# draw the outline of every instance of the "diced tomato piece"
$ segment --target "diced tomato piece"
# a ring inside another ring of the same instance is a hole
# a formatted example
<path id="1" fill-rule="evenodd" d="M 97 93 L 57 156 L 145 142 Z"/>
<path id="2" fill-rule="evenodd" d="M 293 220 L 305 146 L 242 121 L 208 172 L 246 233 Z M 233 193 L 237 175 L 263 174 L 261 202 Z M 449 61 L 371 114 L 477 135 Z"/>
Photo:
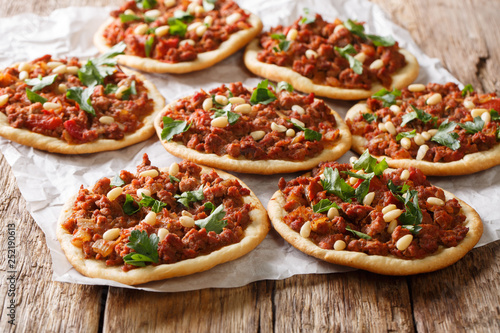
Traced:
<path id="1" fill-rule="evenodd" d="M 493 109 L 497 111 L 498 112 L 500 112 L 500 99 L 496 98 L 498 99 L 493 99 L 484 103 L 480 104 L 480 107 L 488 110 Z"/>
<path id="2" fill-rule="evenodd" d="M 38 114 L 31 114 L 26 121 L 26 126 L 31 129 L 37 127 L 35 128 L 39 128 L 47 130 L 53 130 L 61 126 L 62 122 L 61 118 L 53 116 L 54 115 Z"/>

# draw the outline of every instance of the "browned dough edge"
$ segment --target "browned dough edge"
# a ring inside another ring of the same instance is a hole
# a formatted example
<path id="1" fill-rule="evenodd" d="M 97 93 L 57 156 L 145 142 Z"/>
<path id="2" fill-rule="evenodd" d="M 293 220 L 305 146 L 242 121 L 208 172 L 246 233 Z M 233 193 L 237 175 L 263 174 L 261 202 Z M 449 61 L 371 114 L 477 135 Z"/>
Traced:
<path id="1" fill-rule="evenodd" d="M 209 254 L 171 264 L 163 264 L 156 266 L 149 266 L 133 269 L 127 272 L 116 266 L 108 267 L 103 260 L 86 259 L 81 248 L 76 247 L 71 244 L 72 234 L 62 227 L 62 223 L 70 217 L 76 194 L 65 203 L 59 218 L 56 231 L 57 237 L 68 260 L 80 274 L 93 278 L 100 278 L 114 281 L 128 285 L 135 285 L 163 279 L 188 275 L 207 270 L 217 265 L 234 260 L 253 250 L 266 236 L 270 228 L 267 212 L 252 190 L 249 197 L 244 197 L 244 202 L 249 203 L 255 208 L 250 211 L 251 224 L 245 229 L 242 241 L 222 248 Z M 214 170 L 224 179 L 237 179 L 243 187 L 248 188 L 246 184 L 234 176 L 219 170 Z M 211 168 L 203 167 L 202 173 L 210 172 Z"/>
<path id="2" fill-rule="evenodd" d="M 385 158 L 389 166 L 393 168 L 407 168 L 411 166 L 418 168 L 426 175 L 435 176 L 442 176 L 465 175 L 485 170 L 500 164 L 500 144 L 489 150 L 465 155 L 461 160 L 450 162 L 434 162 L 411 159 L 396 159 L 386 156 L 375 156 L 379 161 Z M 366 149 L 368 142 L 364 137 L 357 135 L 352 135 L 352 149 L 361 155 Z M 347 113 L 345 119 L 354 119 L 360 113 L 365 113 L 367 109 L 366 103 L 360 102 L 353 106 Z"/>
<path id="3" fill-rule="evenodd" d="M 386 256 L 374 255 L 370 255 L 359 252 L 328 250 L 319 247 L 309 239 L 304 238 L 283 222 L 283 218 L 288 213 L 282 208 L 285 203 L 285 199 L 281 191 L 277 190 L 268 204 L 268 213 L 274 228 L 283 238 L 300 251 L 317 258 L 332 263 L 357 268 L 380 274 L 389 275 L 411 275 L 429 272 L 441 269 L 453 264 L 463 257 L 468 252 L 472 249 L 479 240 L 483 231 L 483 226 L 480 218 L 476 211 L 460 199 L 457 199 L 462 207 L 462 211 L 466 216 L 465 226 L 470 229 L 463 241 L 459 243 L 456 247 L 445 248 L 440 246 L 437 252 L 429 256 L 422 259 L 410 260 L 401 259 L 391 255 Z M 444 191 L 447 200 L 456 197 L 449 192 Z"/>
<path id="4" fill-rule="evenodd" d="M 257 53 L 261 50 L 258 39 L 255 39 L 247 45 L 244 56 L 244 62 L 248 69 L 256 75 L 276 81 L 286 81 L 292 84 L 295 89 L 307 93 L 314 93 L 319 96 L 343 100 L 355 100 L 369 97 L 384 87 L 379 83 L 374 84 L 371 90 L 355 89 L 348 89 L 316 84 L 311 80 L 294 71 L 290 68 L 264 63 L 257 60 Z M 407 62 L 407 65 L 392 75 L 393 81 L 391 87 L 393 89 L 400 89 L 407 86 L 417 78 L 419 71 L 419 65 L 416 59 L 411 53 L 404 49 L 400 49 L 399 52 L 404 55 Z"/>
<path id="5" fill-rule="evenodd" d="M 163 97 L 159 92 L 156 87 L 141 74 L 125 68 L 121 69 L 128 75 L 134 75 L 140 80 L 144 82 L 144 85 L 148 91 L 148 96 L 153 100 L 154 108 L 152 113 L 143 119 L 144 125 L 134 133 L 126 134 L 122 140 L 100 139 L 92 142 L 81 144 L 70 144 L 60 139 L 32 132 L 26 129 L 10 127 L 6 114 L 0 113 L 0 135 L 12 141 L 28 146 L 53 153 L 68 154 L 82 154 L 113 150 L 117 150 L 148 139 L 154 134 L 154 129 L 153 122 L 155 118 L 164 107 L 165 101 Z"/>
<path id="6" fill-rule="evenodd" d="M 230 35 L 229 39 L 223 42 L 218 49 L 209 52 L 199 53 L 197 59 L 189 62 L 171 63 L 163 62 L 149 58 L 145 58 L 137 56 L 127 55 L 117 55 L 117 60 L 120 64 L 145 71 L 155 73 L 168 73 L 181 74 L 196 71 L 207 68 L 226 58 L 236 52 L 243 47 L 250 41 L 259 34 L 262 29 L 262 21 L 255 15 L 251 13 L 248 19 L 252 27 L 248 29 L 242 30 Z M 107 52 L 110 48 L 103 36 L 104 29 L 115 19 L 109 18 L 98 30 L 94 36 L 94 43 L 101 53 Z"/>
<path id="7" fill-rule="evenodd" d="M 228 155 L 221 156 L 212 153 L 208 154 L 189 148 L 182 144 L 171 141 L 161 140 L 162 124 L 163 117 L 167 109 L 173 107 L 177 101 L 175 101 L 165 107 L 155 120 L 155 126 L 159 139 L 167 151 L 176 156 L 182 158 L 205 165 L 231 171 L 266 175 L 280 173 L 288 173 L 311 169 L 323 161 L 333 161 L 337 159 L 350 149 L 351 143 L 351 135 L 347 126 L 343 120 L 334 110 L 330 109 L 336 120 L 339 131 L 339 136 L 334 146 L 328 149 L 324 149 L 319 155 L 311 159 L 299 162 L 282 160 L 249 160 L 242 158 L 236 159 Z"/>

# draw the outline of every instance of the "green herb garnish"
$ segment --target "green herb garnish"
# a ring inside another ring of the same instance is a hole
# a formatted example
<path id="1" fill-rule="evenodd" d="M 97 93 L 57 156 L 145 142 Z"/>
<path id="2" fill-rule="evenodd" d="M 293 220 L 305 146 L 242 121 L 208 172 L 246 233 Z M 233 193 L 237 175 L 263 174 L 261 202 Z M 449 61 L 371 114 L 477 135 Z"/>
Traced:
<path id="1" fill-rule="evenodd" d="M 474 90 L 471 84 L 467 84 L 467 86 L 466 84 L 461 92 L 462 97 L 466 97 L 465 96 L 470 94 L 474 92 Z"/>
<path id="2" fill-rule="evenodd" d="M 389 107 L 396 104 L 397 97 L 401 96 L 401 91 L 397 89 L 395 89 L 392 91 L 388 91 L 387 89 L 383 88 L 377 92 L 373 95 L 371 97 L 375 99 L 381 100 L 383 103 L 383 107 Z"/>
<path id="3" fill-rule="evenodd" d="M 142 193 L 142 198 L 140 202 L 139 203 L 140 206 L 147 207 L 151 207 L 153 212 L 158 213 L 165 207 L 167 206 L 167 204 L 161 201 L 155 199 Z"/>
<path id="4" fill-rule="evenodd" d="M 210 210 L 210 214 L 212 214 L 216 207 L 215 206 L 212 202 L 206 202 L 204 205 L 204 209 L 206 210 Z"/>
<path id="5" fill-rule="evenodd" d="M 155 0 L 135 0 L 137 7 L 143 9 L 149 9 L 153 8 L 157 5 L 157 1 Z"/>
<path id="6" fill-rule="evenodd" d="M 376 114 L 372 113 L 363 113 L 362 115 L 364 119 L 368 122 L 372 122 L 377 121 L 378 118 Z"/>
<path id="7" fill-rule="evenodd" d="M 373 173 L 378 176 L 382 174 L 388 167 L 388 165 L 384 158 L 380 163 L 378 160 L 369 154 L 368 150 L 365 151 L 356 162 L 352 165 L 355 170 L 363 170 L 367 173 Z"/>
<path id="8" fill-rule="evenodd" d="M 203 190 L 203 183 L 197 190 L 184 192 L 180 195 L 177 194 L 173 197 L 177 199 L 177 201 L 186 207 L 189 207 L 189 203 L 194 202 L 200 201 L 204 199 Z"/>
<path id="9" fill-rule="evenodd" d="M 330 208 L 334 207 L 332 208 L 340 209 L 340 207 L 335 203 L 327 199 L 321 199 L 317 204 L 313 205 L 313 212 L 315 213 L 319 213 L 328 212 Z"/>
<path id="10" fill-rule="evenodd" d="M 324 179 L 321 180 L 321 184 L 325 190 L 329 193 L 334 194 L 346 202 L 350 202 L 351 198 L 353 198 L 355 194 L 355 190 L 343 180 L 340 176 L 338 169 L 333 169 L 330 167 L 326 167 L 323 171 Z"/>
<path id="11" fill-rule="evenodd" d="M 309 17 L 310 12 L 308 8 L 303 8 L 303 11 L 305 15 L 300 21 L 300 24 L 307 24 L 314 23 L 315 21 L 315 17 Z"/>
<path id="12" fill-rule="evenodd" d="M 278 93 L 282 91 L 283 90 L 290 91 L 288 92 L 293 92 L 294 89 L 292 85 L 285 81 L 281 81 L 277 83 L 276 92 Z"/>
<path id="13" fill-rule="evenodd" d="M 395 44 L 395 40 L 390 36 L 383 37 L 376 35 L 369 34 L 365 34 L 364 26 L 362 24 L 358 24 L 353 21 L 349 19 L 343 23 L 345 27 L 354 34 L 366 40 L 367 39 L 371 40 L 375 46 L 391 46 Z"/>
<path id="14" fill-rule="evenodd" d="M 403 115 L 402 120 L 401 126 L 404 126 L 415 119 L 418 119 L 425 123 L 426 123 L 432 120 L 434 121 L 438 118 L 433 117 L 428 113 L 424 111 L 419 109 L 412 105 L 410 105 L 411 107 L 414 111 Z"/>
<path id="15" fill-rule="evenodd" d="M 478 116 L 473 119 L 473 123 L 469 121 L 465 123 L 458 123 L 457 125 L 466 130 L 466 133 L 473 134 L 479 132 L 481 132 L 483 128 L 485 123 L 480 116 Z"/>
<path id="16" fill-rule="evenodd" d="M 447 147 L 453 150 L 456 150 L 460 148 L 460 141 L 458 140 L 459 136 L 458 133 L 454 132 L 453 131 L 457 125 L 455 122 L 449 122 L 446 119 L 440 126 L 437 133 L 433 136 L 431 140 Z"/>
<path id="17" fill-rule="evenodd" d="M 387 186 L 396 198 L 405 205 L 405 210 L 398 218 L 402 225 L 404 227 L 411 231 L 413 234 L 417 234 L 421 229 L 420 225 L 422 221 L 423 216 L 420 208 L 418 202 L 418 191 L 414 190 L 410 190 L 408 186 L 398 187 L 389 179 Z M 404 191 L 405 195 L 401 195 Z"/>
<path id="18" fill-rule="evenodd" d="M 55 74 L 43 77 L 39 74 L 38 78 L 32 79 L 26 79 L 25 82 L 27 85 L 32 86 L 31 91 L 34 92 L 40 90 L 45 87 L 50 85 L 53 84 L 58 74 Z"/>
<path id="19" fill-rule="evenodd" d="M 172 118 L 165 116 L 167 117 L 163 117 L 163 129 L 161 133 L 161 139 L 164 140 L 169 141 L 176 135 L 185 132 L 190 128 L 191 124 L 192 123 L 187 123 L 186 121 L 174 120 Z"/>
<path id="20" fill-rule="evenodd" d="M 43 104 L 48 101 L 47 100 L 47 99 L 39 95 L 31 90 L 27 88 L 26 89 L 26 94 L 28 99 L 33 103 L 39 102 L 42 104 Z"/>
<path id="21" fill-rule="evenodd" d="M 155 36 L 154 35 L 150 35 L 147 39 L 145 43 L 145 54 L 147 58 L 149 58 L 151 54 L 153 46 L 155 40 Z"/>
<path id="22" fill-rule="evenodd" d="M 362 74 L 363 70 L 363 66 L 361 62 L 354 58 L 352 55 L 358 52 L 355 49 L 352 44 L 349 44 L 344 47 L 340 48 L 336 46 L 334 47 L 337 52 L 344 58 L 348 60 L 350 67 L 354 72 L 358 74 Z"/>
<path id="23" fill-rule="evenodd" d="M 125 185 L 125 180 L 124 182 L 118 174 L 112 178 L 110 182 L 110 186 L 117 187 L 119 187 Z"/>
<path id="24" fill-rule="evenodd" d="M 168 24 L 170 27 L 168 32 L 172 35 L 176 35 L 182 37 L 184 37 L 187 31 L 187 26 L 184 22 L 174 17 L 172 17 L 168 19 Z"/>
<path id="25" fill-rule="evenodd" d="M 398 133 L 396 137 L 396 141 L 400 141 L 403 138 L 412 138 L 416 136 L 416 131 L 415 129 L 409 132 L 402 132 Z"/>
<path id="26" fill-rule="evenodd" d="M 177 178 L 171 175 L 169 175 L 170 182 L 173 184 L 175 182 L 180 182 L 180 179 Z"/>
<path id="27" fill-rule="evenodd" d="M 276 100 L 277 98 L 272 91 L 268 89 L 268 87 L 269 83 L 267 79 L 262 81 L 257 85 L 257 87 L 253 92 L 250 99 L 250 103 L 253 105 L 260 104 L 262 104 L 266 105 Z"/>
<path id="28" fill-rule="evenodd" d="M 153 232 L 149 237 L 146 231 L 133 230 L 129 237 L 129 241 L 126 246 L 136 251 L 129 253 L 123 257 L 124 262 L 131 265 L 143 267 L 146 265 L 146 262 L 151 262 L 155 263 L 158 262 L 158 245 L 159 239 L 157 235 Z"/>
<path id="29" fill-rule="evenodd" d="M 73 100 L 78 103 L 81 109 L 94 116 L 96 116 L 95 110 L 91 104 L 91 96 L 93 92 L 94 88 L 93 86 L 86 89 L 79 87 L 73 87 L 67 90 L 66 94 L 67 98 Z"/>
<path id="30" fill-rule="evenodd" d="M 125 23 L 133 21 L 139 21 L 143 19 L 139 16 L 132 14 L 120 14 L 119 17 L 121 22 L 124 23 Z"/>
<path id="31" fill-rule="evenodd" d="M 196 225 L 201 228 L 205 228 L 207 232 L 213 231 L 218 234 L 222 232 L 224 227 L 227 226 L 227 220 L 223 219 L 227 213 L 223 210 L 225 205 L 221 204 L 206 218 L 194 221 Z"/>
<path id="32" fill-rule="evenodd" d="M 139 203 L 136 202 L 130 194 L 126 194 L 126 199 L 123 205 L 123 209 L 124 213 L 128 215 L 132 215 L 138 212 L 142 207 Z M 137 204 L 137 208 L 136 206 Z"/>
<path id="33" fill-rule="evenodd" d="M 370 240 L 372 239 L 372 237 L 366 234 L 352 229 L 348 226 L 346 226 L 346 230 L 352 233 L 358 237 L 363 239 Z"/>
<path id="34" fill-rule="evenodd" d="M 500 116 L 498 112 L 496 110 L 492 109 L 490 109 L 489 114 L 490 112 L 491 119 L 492 121 L 496 121 L 500 120 Z"/>

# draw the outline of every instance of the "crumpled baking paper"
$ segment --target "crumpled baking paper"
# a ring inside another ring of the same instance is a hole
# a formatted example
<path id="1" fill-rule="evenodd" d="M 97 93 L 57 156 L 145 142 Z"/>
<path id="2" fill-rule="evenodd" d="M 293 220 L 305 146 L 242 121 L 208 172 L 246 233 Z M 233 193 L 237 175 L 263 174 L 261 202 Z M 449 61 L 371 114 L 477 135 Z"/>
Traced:
<path id="1" fill-rule="evenodd" d="M 55 233 L 58 216 L 66 199 L 77 191 L 81 184 L 88 188 L 103 176 L 111 176 L 123 169 L 134 171 L 144 153 L 148 153 L 153 165 L 167 166 L 180 160 L 166 152 L 156 136 L 146 141 L 118 151 L 72 156 L 53 154 L 20 145 L 0 137 L 0 149 L 11 166 L 29 210 L 37 224 L 42 228 L 53 260 L 53 277 L 56 281 L 135 288 L 152 291 L 174 292 L 217 287 L 239 287 L 258 280 L 283 279 L 298 274 L 345 272 L 353 269 L 327 263 L 304 254 L 291 246 L 272 230 L 264 241 L 253 251 L 238 260 L 220 265 L 208 271 L 189 276 L 148 283 L 137 287 L 130 287 L 109 280 L 87 278 L 77 272 L 66 259 L 57 240 Z M 54 11 L 48 17 L 26 14 L 0 19 L 0 32 L 3 41 L 0 45 L 0 64 L 2 68 L 15 62 L 31 60 L 46 54 L 57 56 L 76 56 L 84 59 L 99 54 L 92 43 L 92 37 L 97 28 L 107 17 L 112 8 L 80 7 L 71 7 Z M 322 1 L 316 0 L 301 1 L 285 0 L 238 1 L 240 6 L 258 15 L 264 23 L 264 31 L 277 24 L 289 25 L 307 8 L 313 13 L 321 13 L 326 20 L 331 21 L 338 17 L 344 20 L 349 18 L 366 22 L 366 31 L 381 35 L 393 35 L 398 42 L 416 56 L 422 68 L 416 83 L 458 81 L 443 68 L 437 59 L 431 59 L 418 48 L 407 31 L 391 22 L 386 14 L 375 4 L 362 0 L 343 1 L 339 0 Z M 478 246 L 500 239 L 500 210 L 491 209 L 490 202 L 500 199 L 500 165 L 489 170 L 467 176 L 444 178 L 430 178 L 436 185 L 454 193 L 478 211 L 485 225 L 485 230 Z M 242 58 L 244 52 L 240 51 L 209 69 L 184 75 L 145 75 L 155 83 L 168 102 L 191 94 L 201 88 L 210 89 L 225 83 L 241 81 L 248 86 L 254 86 L 261 80 L 245 69 Z M 235 174 L 254 191 L 265 207 L 275 191 L 280 177 L 290 180 L 299 174 L 266 176 L 243 174 Z M 328 104 L 343 117 L 353 102 L 339 102 L 327 100 Z M 349 152 L 341 158 L 340 162 L 346 162 L 353 153 Z"/>

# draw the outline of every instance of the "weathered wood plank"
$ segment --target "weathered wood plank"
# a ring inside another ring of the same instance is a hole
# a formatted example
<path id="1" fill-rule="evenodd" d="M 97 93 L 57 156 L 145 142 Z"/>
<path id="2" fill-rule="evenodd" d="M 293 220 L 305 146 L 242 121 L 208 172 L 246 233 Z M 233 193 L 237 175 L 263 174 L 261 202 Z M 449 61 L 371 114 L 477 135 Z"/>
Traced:
<path id="1" fill-rule="evenodd" d="M 103 287 L 58 283 L 52 281 L 52 264 L 43 233 L 26 210 L 26 204 L 20 193 L 13 175 L 4 157 L 0 157 L 0 168 L 3 172 L 0 177 L 0 235 L 0 261 L 1 273 L 0 302 L 2 306 L 0 320 L 0 332 L 11 332 L 15 331 L 26 332 L 96 332 L 98 329 L 101 305 L 101 293 Z M 15 226 L 15 268 L 8 267 L 8 231 L 10 223 Z M 15 326 L 10 323 L 10 300 L 15 299 Z M 11 288 L 8 279 L 13 274 L 15 278 L 15 287 Z M 9 288 L 15 292 L 15 296 L 9 295 Z"/>

